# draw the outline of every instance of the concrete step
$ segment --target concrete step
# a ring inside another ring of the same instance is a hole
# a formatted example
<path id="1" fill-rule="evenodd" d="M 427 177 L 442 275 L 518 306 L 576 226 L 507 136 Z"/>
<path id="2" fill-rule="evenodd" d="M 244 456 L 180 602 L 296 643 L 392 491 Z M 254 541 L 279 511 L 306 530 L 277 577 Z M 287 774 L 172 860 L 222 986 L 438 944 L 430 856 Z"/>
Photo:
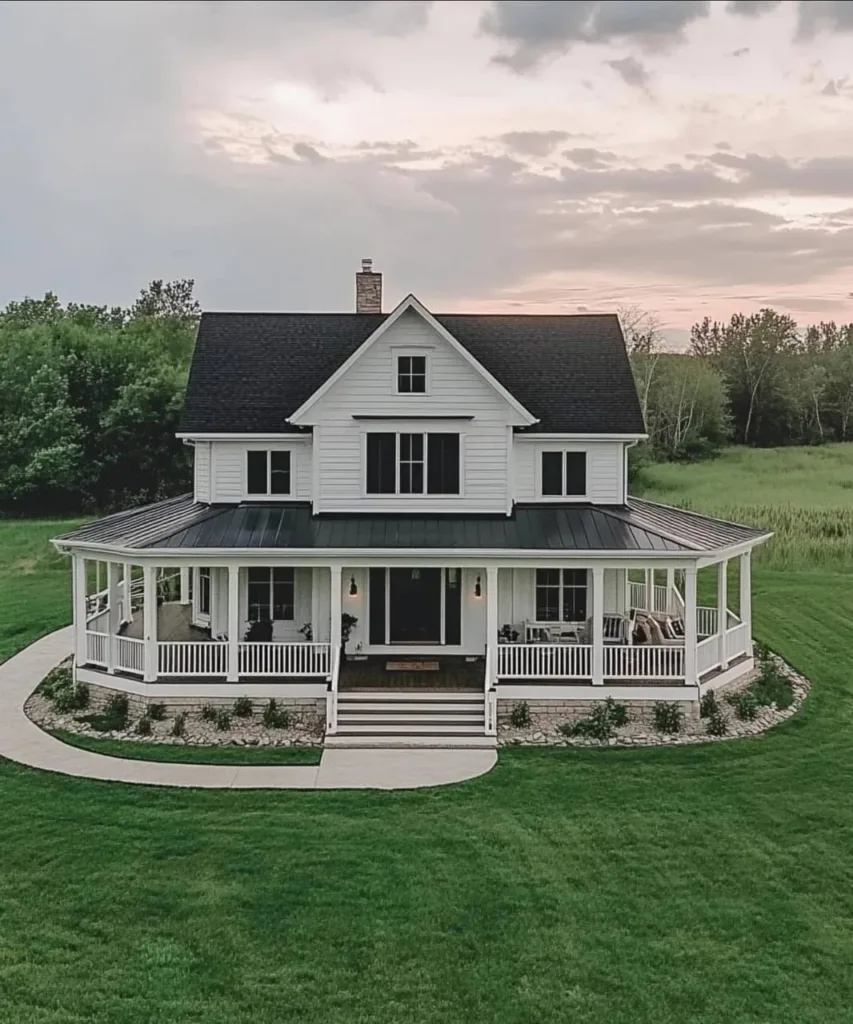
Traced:
<path id="1" fill-rule="evenodd" d="M 416 735 L 420 734 L 445 735 L 465 734 L 470 735 L 482 735 L 484 728 L 484 723 L 462 723 L 458 724 L 434 723 L 427 720 L 399 724 L 384 722 L 354 723 L 342 723 L 339 718 L 338 727 L 338 735 L 347 734 L 365 733 L 393 735 Z"/>
<path id="2" fill-rule="evenodd" d="M 461 703 L 422 703 L 381 701 L 371 702 L 338 702 L 339 716 L 345 714 L 404 714 L 419 715 L 428 714 L 432 716 L 437 714 L 446 715 L 469 715 L 474 714 L 482 717 L 484 710 L 484 702 Z"/>
<path id="3" fill-rule="evenodd" d="M 497 745 L 495 737 L 480 735 L 448 735 L 444 736 L 424 735 L 411 735 L 405 736 L 387 735 L 379 736 L 375 735 L 339 734 L 327 735 L 323 744 L 328 748 L 345 748 L 368 749 L 378 748 L 465 749 L 494 749 Z"/>
<path id="4" fill-rule="evenodd" d="M 429 725 L 439 730 L 449 726 L 466 726 L 473 730 L 484 729 L 485 722 L 484 715 L 455 715 L 451 716 L 427 715 L 386 714 L 378 715 L 343 715 L 339 713 L 338 718 L 338 727 L 342 728 L 355 725 L 382 728 L 389 726 L 412 726 Z"/>
<path id="5" fill-rule="evenodd" d="M 435 690 L 431 691 L 417 690 L 399 690 L 378 689 L 374 690 L 363 690 L 339 691 L 338 698 L 339 706 L 348 703 L 386 702 L 427 703 L 484 703 L 484 694 L 473 691 L 464 692 Z"/>

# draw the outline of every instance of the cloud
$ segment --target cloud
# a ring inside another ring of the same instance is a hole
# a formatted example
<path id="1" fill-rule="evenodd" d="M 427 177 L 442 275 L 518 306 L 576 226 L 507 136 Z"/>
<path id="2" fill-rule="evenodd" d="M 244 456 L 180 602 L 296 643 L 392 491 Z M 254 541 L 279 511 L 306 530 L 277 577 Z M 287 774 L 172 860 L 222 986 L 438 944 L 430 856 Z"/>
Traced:
<path id="1" fill-rule="evenodd" d="M 669 0 L 647 3 L 636 0 L 611 0 L 604 2 L 585 0 L 494 0 L 481 16 L 480 27 L 483 32 L 507 44 L 509 49 L 496 59 L 518 72 L 526 72 L 536 68 L 547 58 L 566 54 L 576 43 L 606 43 L 631 41 L 650 49 L 665 47 L 682 39 L 686 27 L 694 21 L 707 16 L 711 6 L 707 0 Z"/>
<path id="2" fill-rule="evenodd" d="M 797 0 L 796 5 L 798 26 L 797 33 L 799 40 L 810 39 L 820 31 L 853 32 L 853 4 L 848 0 Z M 782 6 L 781 0 L 730 0 L 725 9 L 730 13 L 750 18 L 760 17 Z"/>
<path id="3" fill-rule="evenodd" d="M 727 11 L 731 13 L 748 17 L 756 17 L 768 12 L 779 6 L 780 0 L 731 0 L 727 5 Z"/>
<path id="4" fill-rule="evenodd" d="M 545 157 L 560 143 L 572 137 L 570 132 L 559 130 L 550 130 L 546 131 L 518 131 L 506 132 L 498 138 L 511 150 L 524 155 Z"/>
<path id="5" fill-rule="evenodd" d="M 639 60 L 631 56 L 625 58 L 610 60 L 606 62 L 623 80 L 629 86 L 642 90 L 647 91 L 650 80 L 650 76 L 647 70 Z"/>

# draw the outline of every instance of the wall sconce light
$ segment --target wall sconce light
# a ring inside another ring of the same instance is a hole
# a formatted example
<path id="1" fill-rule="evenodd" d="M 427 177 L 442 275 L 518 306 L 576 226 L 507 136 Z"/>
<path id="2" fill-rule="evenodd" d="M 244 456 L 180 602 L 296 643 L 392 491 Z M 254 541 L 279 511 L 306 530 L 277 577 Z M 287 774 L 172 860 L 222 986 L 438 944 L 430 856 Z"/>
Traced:
<path id="1" fill-rule="evenodd" d="M 351 579 L 349 591 L 350 596 L 356 596 L 358 593 L 358 588 L 354 576 L 351 576 Z"/>
<path id="2" fill-rule="evenodd" d="M 480 598 L 482 595 L 481 577 L 478 575 L 476 579 L 474 590 L 474 596 Z"/>

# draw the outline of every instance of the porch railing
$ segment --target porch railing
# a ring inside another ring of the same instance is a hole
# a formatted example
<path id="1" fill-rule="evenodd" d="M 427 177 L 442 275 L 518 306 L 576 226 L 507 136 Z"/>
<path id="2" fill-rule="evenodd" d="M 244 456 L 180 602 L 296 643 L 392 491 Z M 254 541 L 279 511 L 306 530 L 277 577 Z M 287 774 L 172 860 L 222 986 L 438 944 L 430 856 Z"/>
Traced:
<path id="1" fill-rule="evenodd" d="M 167 676 L 223 676 L 228 674 L 228 643 L 217 641 L 171 642 L 158 642 L 158 675 Z"/>
<path id="2" fill-rule="evenodd" d="M 246 642 L 239 644 L 238 663 L 239 674 L 245 676 L 328 676 L 330 672 L 330 645 L 326 643 L 316 643 Z"/>
<path id="3" fill-rule="evenodd" d="M 604 679 L 641 679 L 645 680 L 672 679 L 684 679 L 684 646 L 641 645 L 637 646 L 607 645 L 604 649 Z"/>
<path id="4" fill-rule="evenodd" d="M 139 675 L 144 675 L 144 641 L 118 635 L 115 639 L 116 647 L 116 658 L 115 669 Z"/>
<path id="5" fill-rule="evenodd" d="M 530 679 L 541 678 L 590 678 L 592 669 L 592 646 L 576 644 L 499 644 L 497 648 L 498 662 L 496 675 L 500 678 Z"/>
<path id="6" fill-rule="evenodd" d="M 683 611 L 683 600 L 677 590 L 670 591 L 666 586 L 656 585 L 652 588 L 652 608 L 647 608 L 647 598 L 645 583 L 630 581 L 629 586 L 629 601 L 631 607 L 667 615 L 681 615 Z"/>
<path id="7" fill-rule="evenodd" d="M 748 625 L 743 623 L 740 623 L 728 629 L 726 633 L 725 644 L 727 661 L 730 661 L 742 655 L 750 653 L 750 630 Z"/>
<path id="8" fill-rule="evenodd" d="M 86 659 L 87 663 L 103 666 L 107 666 L 107 634 L 87 629 L 85 633 L 86 639 Z"/>

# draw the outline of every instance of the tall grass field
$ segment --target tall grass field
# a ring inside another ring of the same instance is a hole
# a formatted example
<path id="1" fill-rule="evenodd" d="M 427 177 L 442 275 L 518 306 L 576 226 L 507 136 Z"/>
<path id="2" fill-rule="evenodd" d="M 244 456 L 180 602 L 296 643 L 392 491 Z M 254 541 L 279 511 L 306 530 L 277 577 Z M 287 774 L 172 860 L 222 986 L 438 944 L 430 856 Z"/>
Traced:
<path id="1" fill-rule="evenodd" d="M 567 1024 L 849 1024 L 853 1018 L 853 593 L 850 558 L 853 445 L 825 449 L 728 452 L 712 463 L 651 468 L 642 485 L 647 496 L 776 530 L 772 548 L 756 558 L 753 607 L 756 634 L 811 678 L 814 688 L 803 709 L 785 724 L 753 740 L 653 749 L 505 748 L 494 771 L 466 784 L 419 791 L 183 791 L 121 785 L 55 775 L 0 761 L 0 1024 Z M 70 619 L 69 566 L 47 547 L 47 538 L 70 524 L 0 522 L 0 659 Z"/>

